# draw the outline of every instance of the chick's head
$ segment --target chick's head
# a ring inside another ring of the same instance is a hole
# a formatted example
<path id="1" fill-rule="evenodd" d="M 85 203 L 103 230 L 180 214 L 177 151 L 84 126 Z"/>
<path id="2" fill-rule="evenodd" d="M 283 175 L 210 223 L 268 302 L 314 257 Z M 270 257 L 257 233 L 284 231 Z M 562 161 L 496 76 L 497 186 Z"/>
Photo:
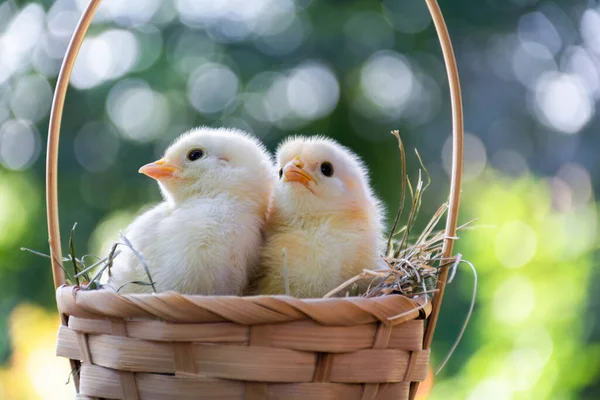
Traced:
<path id="1" fill-rule="evenodd" d="M 266 203 L 269 198 L 274 180 L 273 165 L 270 156 L 262 144 L 255 138 L 240 130 L 220 128 L 216 129 L 203 127 L 194 129 L 178 138 L 166 151 L 163 158 L 140 168 L 139 172 L 157 180 L 165 199 L 178 203 L 196 197 L 214 197 L 222 194 L 260 203 Z"/>
<path id="2" fill-rule="evenodd" d="M 274 195 L 275 204 L 280 212 L 318 215 L 323 213 L 353 215 L 367 214 L 377 220 L 381 218 L 381 208 L 379 202 L 373 194 L 369 185 L 367 169 L 359 158 L 347 148 L 330 139 L 319 137 L 294 137 L 281 144 L 277 152 L 278 174 L 279 178 L 275 186 Z"/>

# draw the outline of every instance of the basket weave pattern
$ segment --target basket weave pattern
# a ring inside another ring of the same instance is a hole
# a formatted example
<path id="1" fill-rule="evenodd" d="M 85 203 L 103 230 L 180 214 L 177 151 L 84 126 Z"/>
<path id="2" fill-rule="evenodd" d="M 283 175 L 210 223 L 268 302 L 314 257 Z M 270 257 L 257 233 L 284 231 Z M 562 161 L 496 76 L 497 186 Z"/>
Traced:
<path id="1" fill-rule="evenodd" d="M 431 306 L 421 298 L 412 300 L 402 296 L 389 296 L 373 299 L 355 298 L 302 300 L 284 296 L 224 297 L 185 296 L 174 293 L 155 295 L 119 295 L 108 290 L 86 291 L 64 286 L 58 289 L 57 296 L 60 311 L 70 316 L 67 326 L 61 326 L 58 336 L 57 355 L 82 361 L 80 376 L 80 398 L 141 399 L 400 399 L 408 397 L 410 382 L 426 380 L 430 351 L 423 349 L 424 318 Z"/>

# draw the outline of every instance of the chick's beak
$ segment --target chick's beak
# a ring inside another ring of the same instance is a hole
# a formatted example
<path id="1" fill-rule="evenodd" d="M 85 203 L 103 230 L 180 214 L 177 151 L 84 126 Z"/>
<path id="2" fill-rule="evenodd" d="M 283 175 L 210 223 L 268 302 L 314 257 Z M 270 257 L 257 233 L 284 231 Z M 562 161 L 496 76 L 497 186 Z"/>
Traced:
<path id="1" fill-rule="evenodd" d="M 283 173 L 284 177 L 284 182 L 297 182 L 302 184 L 308 188 L 309 182 L 311 181 L 315 181 L 313 177 L 309 173 L 304 170 L 304 164 L 298 155 L 285 166 Z"/>
<path id="2" fill-rule="evenodd" d="M 158 180 L 172 177 L 175 171 L 180 170 L 181 169 L 166 162 L 165 157 L 152 163 L 147 164 L 141 167 L 138 172 L 146 175 L 154 179 Z"/>

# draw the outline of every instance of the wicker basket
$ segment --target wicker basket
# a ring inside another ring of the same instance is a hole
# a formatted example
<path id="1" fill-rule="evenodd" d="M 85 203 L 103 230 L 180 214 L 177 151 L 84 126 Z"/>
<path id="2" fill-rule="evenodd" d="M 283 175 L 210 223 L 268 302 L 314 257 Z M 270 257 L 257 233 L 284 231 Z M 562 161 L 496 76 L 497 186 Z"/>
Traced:
<path id="1" fill-rule="evenodd" d="M 299 299 L 283 296 L 233 297 L 225 296 L 185 296 L 174 293 L 151 295 L 120 295 L 108 290 L 87 291 L 65 285 L 63 271 L 57 261 L 62 259 L 58 217 L 57 182 L 57 163 L 60 126 L 66 92 L 76 57 L 100 0 L 91 0 L 73 35 L 60 71 L 52 106 L 47 151 L 47 210 L 54 279 L 62 325 L 58 333 L 57 354 L 70 359 L 78 398 L 141 399 L 413 399 L 419 382 L 426 379 L 429 361 L 429 350 L 445 286 L 447 272 L 442 273 L 438 283 L 438 292 L 430 303 L 425 297 L 408 298 L 398 295 L 373 298 Z M 436 0 L 426 0 L 439 37 L 449 78 L 453 116 L 453 165 L 444 257 L 451 256 L 457 221 L 462 167 L 462 149 L 463 133 L 461 100 L 457 69 L 448 33 Z"/>

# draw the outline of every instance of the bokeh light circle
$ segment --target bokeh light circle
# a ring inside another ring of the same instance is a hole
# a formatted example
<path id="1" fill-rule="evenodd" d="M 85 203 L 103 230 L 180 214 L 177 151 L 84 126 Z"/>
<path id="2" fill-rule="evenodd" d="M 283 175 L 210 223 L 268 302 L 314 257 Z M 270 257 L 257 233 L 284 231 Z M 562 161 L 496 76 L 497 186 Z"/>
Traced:
<path id="1" fill-rule="evenodd" d="M 170 118 L 169 104 L 163 95 L 151 89 L 147 82 L 137 79 L 126 79 L 116 84 L 110 91 L 106 101 L 108 114 L 113 123 L 117 126 L 124 137 L 136 141 L 145 142 L 154 140 L 165 132 Z"/>
<path id="2" fill-rule="evenodd" d="M 498 259 L 506 268 L 518 268 L 523 266 L 529 262 L 535 255 L 537 247 L 537 238 L 535 233 L 531 227 L 522 221 L 513 221 L 505 224 L 498 231 L 495 242 L 495 251 Z"/>
<path id="3" fill-rule="evenodd" d="M 40 152 L 40 135 L 36 128 L 31 124 L 22 120 L 9 120 L 0 126 L 0 163 L 7 168 L 13 170 L 22 170 L 26 169 L 38 159 Z"/>
<path id="4" fill-rule="evenodd" d="M 535 89 L 535 112 L 541 122 L 550 127 L 558 131 L 569 134 L 573 134 L 579 132 L 591 119 L 595 112 L 595 107 L 590 93 L 586 88 L 585 84 L 582 79 L 574 75 L 549 72 L 543 74 L 538 78 Z"/>
<path id="5" fill-rule="evenodd" d="M 238 77 L 230 68 L 222 64 L 212 63 L 206 63 L 197 69 L 190 77 L 188 83 L 188 98 L 193 107 L 201 113 L 206 114 L 212 114 L 222 111 L 235 97 L 238 92 L 240 84 Z"/>

